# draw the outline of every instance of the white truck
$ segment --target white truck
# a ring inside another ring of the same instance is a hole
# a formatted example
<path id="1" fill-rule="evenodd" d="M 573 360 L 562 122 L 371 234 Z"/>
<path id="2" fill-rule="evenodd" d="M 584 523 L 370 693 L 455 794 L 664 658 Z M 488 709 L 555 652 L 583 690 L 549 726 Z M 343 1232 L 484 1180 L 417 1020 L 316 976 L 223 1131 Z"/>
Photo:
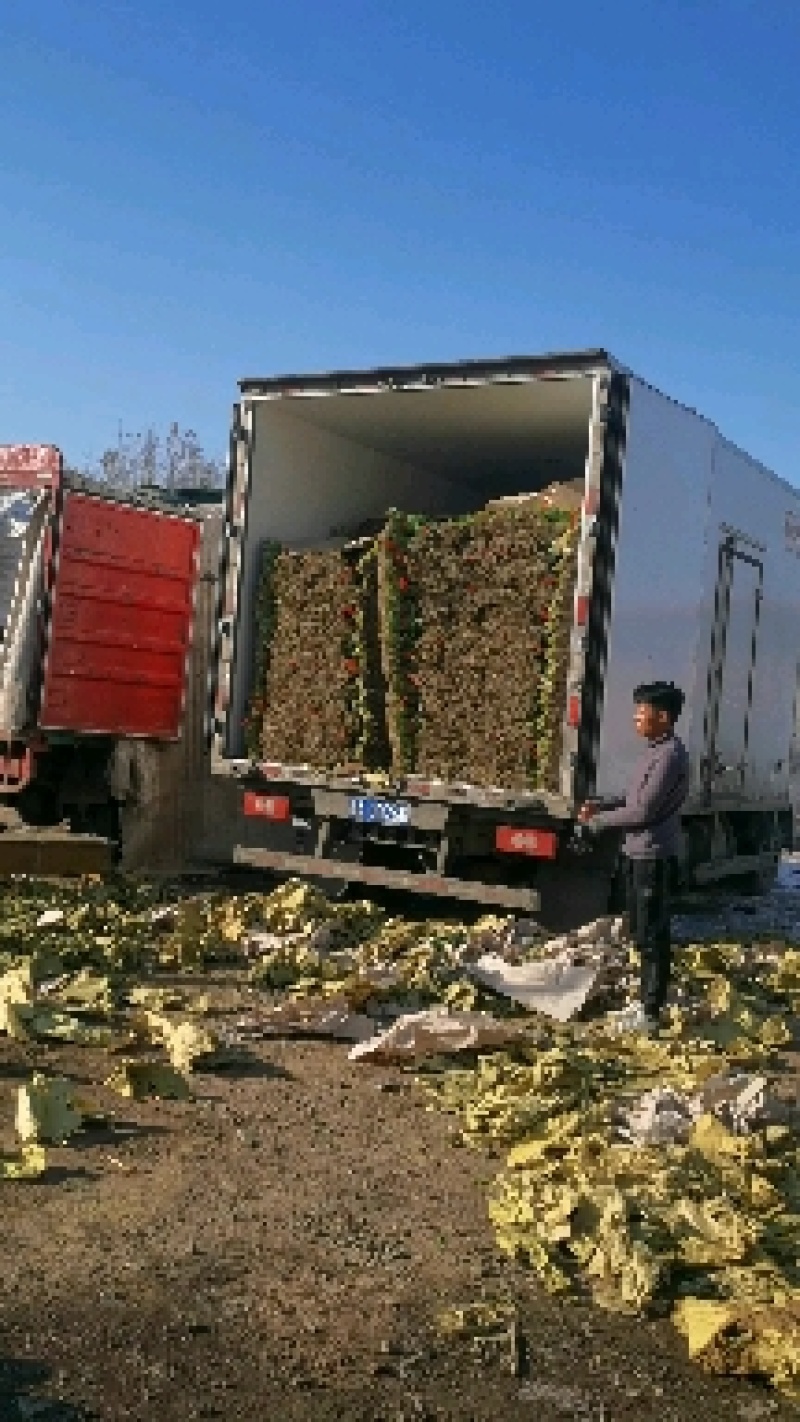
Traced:
<path id="1" fill-rule="evenodd" d="M 798 713 L 800 666 L 800 493 L 723 437 L 711 421 L 660 393 L 600 349 L 585 352 L 242 381 L 233 414 L 211 706 L 212 769 L 242 782 L 242 835 L 234 856 L 239 863 L 327 881 L 392 887 L 501 905 L 568 922 L 604 909 L 613 897 L 620 842 L 606 835 L 590 848 L 575 832 L 576 809 L 585 798 L 623 795 L 638 749 L 632 723 L 632 687 L 657 677 L 675 681 L 688 698 L 679 729 L 691 757 L 692 787 L 683 817 L 682 885 L 687 890 L 728 880 L 741 892 L 771 883 L 782 848 L 791 847 L 790 763 Z M 254 601 L 265 540 L 299 548 L 323 544 L 341 526 L 381 518 L 389 507 L 442 516 L 470 513 L 494 499 L 583 480 L 580 543 L 557 793 L 445 783 L 409 774 L 376 796 L 360 776 L 248 758 L 242 729 L 254 680 Z"/>

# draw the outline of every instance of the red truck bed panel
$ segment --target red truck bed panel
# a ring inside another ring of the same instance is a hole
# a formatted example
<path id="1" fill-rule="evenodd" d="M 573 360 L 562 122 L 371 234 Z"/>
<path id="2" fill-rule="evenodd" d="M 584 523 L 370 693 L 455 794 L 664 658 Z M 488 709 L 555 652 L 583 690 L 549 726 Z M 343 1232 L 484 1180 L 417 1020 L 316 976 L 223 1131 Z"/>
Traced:
<path id="1" fill-rule="evenodd" d="M 195 522 L 156 511 L 128 506 L 69 489 L 65 493 L 56 548 L 52 600 L 45 661 L 40 724 L 45 729 L 171 739 L 179 736 L 183 710 L 187 654 L 190 642 L 199 530 Z"/>

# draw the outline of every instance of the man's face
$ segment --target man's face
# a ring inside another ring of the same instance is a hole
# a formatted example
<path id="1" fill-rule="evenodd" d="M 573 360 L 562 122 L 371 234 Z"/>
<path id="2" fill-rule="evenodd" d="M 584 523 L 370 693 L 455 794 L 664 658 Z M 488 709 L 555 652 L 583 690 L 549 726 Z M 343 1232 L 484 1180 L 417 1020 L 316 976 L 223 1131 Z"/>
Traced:
<path id="1" fill-rule="evenodd" d="M 650 740 L 656 740 L 667 734 L 672 729 L 672 722 L 667 712 L 646 703 L 636 704 L 634 711 L 634 722 L 637 733 L 640 737 Z"/>

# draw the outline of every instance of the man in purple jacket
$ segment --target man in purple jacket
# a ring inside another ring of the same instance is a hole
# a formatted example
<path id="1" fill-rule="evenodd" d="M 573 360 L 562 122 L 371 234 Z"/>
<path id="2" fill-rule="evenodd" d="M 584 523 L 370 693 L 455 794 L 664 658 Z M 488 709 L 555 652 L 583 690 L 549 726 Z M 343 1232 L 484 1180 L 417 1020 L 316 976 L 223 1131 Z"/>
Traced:
<path id="1" fill-rule="evenodd" d="M 625 801 L 585 804 L 579 812 L 579 820 L 594 831 L 617 829 L 626 830 L 623 848 L 627 904 L 632 938 L 639 951 L 641 964 L 640 1003 L 619 1016 L 618 1027 L 654 1035 L 667 999 L 671 962 L 670 923 L 670 890 L 673 868 L 680 846 L 680 811 L 689 791 L 689 758 L 682 743 L 673 732 L 686 698 L 672 683 L 658 682 L 637 687 L 634 692 L 634 720 L 637 733 L 647 741 L 647 748 L 636 768 Z"/>

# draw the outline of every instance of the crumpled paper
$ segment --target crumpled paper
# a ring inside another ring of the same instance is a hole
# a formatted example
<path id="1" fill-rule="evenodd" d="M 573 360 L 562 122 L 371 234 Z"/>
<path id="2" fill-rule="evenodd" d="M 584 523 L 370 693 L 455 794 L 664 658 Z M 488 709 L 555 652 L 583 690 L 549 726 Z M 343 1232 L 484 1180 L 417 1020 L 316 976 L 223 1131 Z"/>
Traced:
<path id="1" fill-rule="evenodd" d="M 415 1060 L 430 1056 L 499 1046 L 524 1039 L 529 1034 L 525 1026 L 512 1020 L 500 1020 L 487 1013 L 448 1011 L 444 1007 L 400 1016 L 388 1030 L 352 1048 L 348 1055 L 350 1060 L 392 1061 Z"/>
<path id="2" fill-rule="evenodd" d="M 786 1113 L 768 1094 L 767 1077 L 745 1073 L 719 1073 L 707 1079 L 698 1092 L 691 1094 L 669 1087 L 646 1091 L 633 1106 L 621 1114 L 619 1134 L 637 1145 L 652 1145 L 688 1142 L 696 1124 L 703 1115 L 709 1114 L 720 1120 L 728 1133 L 744 1136 L 768 1120 L 778 1121 Z"/>
<path id="3" fill-rule="evenodd" d="M 600 970 L 595 967 L 575 966 L 567 955 L 520 965 L 511 964 L 498 954 L 486 954 L 469 968 L 470 975 L 493 991 L 506 995 L 522 1005 L 529 1011 L 539 1012 L 563 1022 L 575 1016 L 583 1007 L 596 983 Z"/>
<path id="4" fill-rule="evenodd" d="M 351 1001 L 343 995 L 333 998 L 288 999 L 273 1008 L 237 1021 L 237 1030 L 255 1037 L 297 1035 L 310 1035 L 359 1042 L 375 1037 L 377 1022 L 365 1014 L 352 1011 Z"/>
<path id="5" fill-rule="evenodd" d="M 656 1088 L 645 1093 L 631 1109 L 623 1113 L 619 1129 L 619 1136 L 638 1145 L 662 1145 L 688 1141 L 695 1120 L 702 1113 L 702 1107 L 697 1100 L 673 1088 Z"/>
<path id="6" fill-rule="evenodd" d="M 63 910 L 59 909 L 49 909 L 40 914 L 36 922 L 37 928 L 44 929 L 48 929 L 60 926 L 66 922 L 66 916 Z"/>
<path id="7" fill-rule="evenodd" d="M 565 1023 L 578 1014 L 613 967 L 623 968 L 626 960 L 623 945 L 625 922 L 623 918 L 604 917 L 589 924 L 572 933 L 550 939 L 539 945 L 534 960 L 520 962 L 514 935 L 507 936 L 500 951 L 484 953 L 466 969 L 473 979 L 497 993 L 510 998 L 528 1009 Z"/>

